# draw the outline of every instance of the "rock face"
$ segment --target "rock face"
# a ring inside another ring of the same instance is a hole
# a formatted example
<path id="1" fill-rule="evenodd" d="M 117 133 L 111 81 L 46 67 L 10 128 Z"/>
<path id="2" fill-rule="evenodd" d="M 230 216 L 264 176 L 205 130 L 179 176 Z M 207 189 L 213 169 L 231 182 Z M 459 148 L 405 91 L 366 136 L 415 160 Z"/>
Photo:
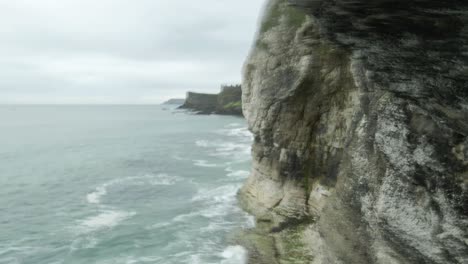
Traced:
<path id="1" fill-rule="evenodd" d="M 187 92 L 185 103 L 179 108 L 184 109 L 188 109 L 196 111 L 201 114 L 210 114 L 214 112 L 217 107 L 217 95 L 215 94 L 208 94 L 191 92 Z"/>
<path id="2" fill-rule="evenodd" d="M 188 92 L 185 102 L 180 108 L 185 109 L 189 109 L 195 111 L 200 114 L 207 114 L 236 115 L 242 116 L 242 105 L 241 100 L 242 92 L 240 84 L 233 86 L 222 86 L 219 94 L 206 94 L 200 93 Z"/>
<path id="3" fill-rule="evenodd" d="M 256 216 L 257 228 L 250 235 L 257 243 L 249 242 L 251 263 L 357 263 L 468 263 L 468 3 L 461 1 L 425 1 L 305 0 L 299 1 L 269 0 L 254 47 L 244 67 L 243 94 L 243 111 L 254 136 L 252 173 L 238 195 L 244 209 Z"/>
<path id="4" fill-rule="evenodd" d="M 240 85 L 236 85 L 232 86 L 222 86 L 221 91 L 218 95 L 218 104 L 216 112 L 219 114 L 234 115 L 242 115 L 242 105 L 241 101 L 242 95 L 242 90 Z"/>

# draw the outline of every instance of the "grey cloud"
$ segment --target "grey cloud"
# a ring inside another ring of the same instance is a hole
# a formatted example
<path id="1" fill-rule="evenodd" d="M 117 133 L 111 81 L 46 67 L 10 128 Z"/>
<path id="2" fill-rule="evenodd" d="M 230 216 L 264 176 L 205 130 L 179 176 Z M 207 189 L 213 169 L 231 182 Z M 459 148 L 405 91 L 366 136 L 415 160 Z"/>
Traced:
<path id="1" fill-rule="evenodd" d="M 242 0 L 238 1 L 216 0 L 193 1 L 189 0 L 49 0 L 0 1 L 0 103 L 100 103 L 143 103 L 158 102 L 172 96 L 183 96 L 186 90 L 198 90 L 208 92 L 216 92 L 220 83 L 240 81 L 240 71 L 254 36 L 257 18 L 264 0 Z"/>

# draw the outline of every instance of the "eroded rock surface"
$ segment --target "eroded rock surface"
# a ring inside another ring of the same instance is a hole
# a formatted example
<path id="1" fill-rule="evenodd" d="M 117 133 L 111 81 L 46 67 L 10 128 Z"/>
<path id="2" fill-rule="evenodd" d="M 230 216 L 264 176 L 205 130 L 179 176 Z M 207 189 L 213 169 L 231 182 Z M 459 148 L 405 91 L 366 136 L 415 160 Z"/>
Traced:
<path id="1" fill-rule="evenodd" d="M 468 5 L 461 1 L 307 1 L 270 0 L 267 6 L 255 45 L 245 65 L 243 85 L 243 110 L 255 139 L 253 147 L 253 171 L 238 196 L 244 208 L 256 216 L 258 228 L 253 232 L 274 241 L 272 250 L 258 250 L 251 258 L 251 263 L 268 263 L 263 260 L 271 257 L 257 252 L 275 252 L 275 261 L 282 263 L 468 263 Z"/>

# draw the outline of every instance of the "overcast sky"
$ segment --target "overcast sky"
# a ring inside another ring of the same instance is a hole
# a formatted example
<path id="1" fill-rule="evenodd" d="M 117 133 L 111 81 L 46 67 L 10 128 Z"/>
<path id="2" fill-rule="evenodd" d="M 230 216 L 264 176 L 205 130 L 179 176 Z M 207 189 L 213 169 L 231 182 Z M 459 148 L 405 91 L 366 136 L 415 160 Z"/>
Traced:
<path id="1" fill-rule="evenodd" d="M 184 97 L 186 91 L 217 92 L 221 83 L 240 83 L 242 65 L 253 41 L 258 19 L 264 0 L 204 0 L 200 1 L 186 0 L 0 0 L 0 103 L 157 103 L 172 97 Z"/>

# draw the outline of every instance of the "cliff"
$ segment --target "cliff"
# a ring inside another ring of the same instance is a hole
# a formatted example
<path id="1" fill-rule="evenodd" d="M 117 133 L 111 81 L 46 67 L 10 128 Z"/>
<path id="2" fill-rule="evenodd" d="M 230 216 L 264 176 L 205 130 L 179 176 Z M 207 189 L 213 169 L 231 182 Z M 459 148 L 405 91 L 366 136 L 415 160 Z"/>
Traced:
<path id="1" fill-rule="evenodd" d="M 200 114 L 208 114 L 237 115 L 242 115 L 242 107 L 241 98 L 242 94 L 241 85 L 235 86 L 222 86 L 221 90 L 219 94 L 206 94 L 200 93 L 188 92 L 185 102 L 180 108 L 185 109 L 189 109 L 195 111 Z"/>
<path id="2" fill-rule="evenodd" d="M 252 173 L 238 195 L 242 206 L 256 217 L 257 229 L 245 233 L 243 241 L 250 251 L 250 263 L 312 263 L 317 264 L 344 263 L 348 264 L 383 263 L 468 263 L 468 3 L 461 1 L 420 1 L 310 0 L 294 1 L 293 5 L 285 0 L 269 0 L 252 52 L 245 63 L 243 82 L 243 112 L 254 135 Z"/>
<path id="3" fill-rule="evenodd" d="M 179 108 L 184 109 L 189 109 L 197 112 L 201 114 L 210 114 L 214 112 L 217 107 L 217 95 L 215 94 L 206 94 L 202 93 L 188 92 L 185 101 L 185 103 Z"/>
<path id="4" fill-rule="evenodd" d="M 219 114 L 236 115 L 242 115 L 242 105 L 241 101 L 242 95 L 242 90 L 240 84 L 235 86 L 223 86 L 220 93 L 218 95 L 218 104 L 216 112 Z"/>
<path id="5" fill-rule="evenodd" d="M 173 98 L 174 99 L 170 99 L 162 103 L 164 105 L 183 105 L 185 103 L 185 99 Z"/>

